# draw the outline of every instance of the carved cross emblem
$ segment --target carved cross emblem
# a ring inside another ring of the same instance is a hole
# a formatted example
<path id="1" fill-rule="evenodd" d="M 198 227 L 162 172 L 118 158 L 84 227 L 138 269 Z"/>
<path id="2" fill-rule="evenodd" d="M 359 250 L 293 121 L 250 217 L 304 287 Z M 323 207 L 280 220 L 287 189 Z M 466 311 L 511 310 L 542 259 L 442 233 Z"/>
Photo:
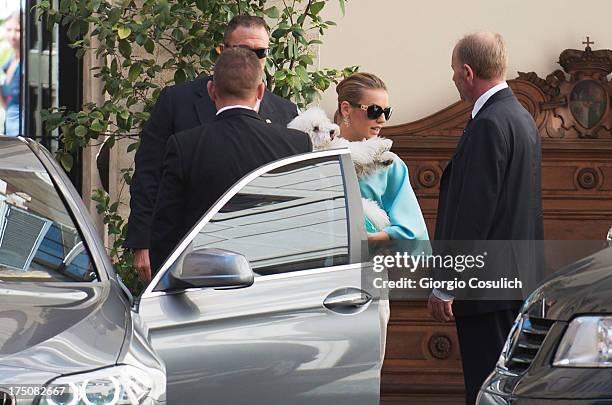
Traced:
<path id="1" fill-rule="evenodd" d="M 594 44 L 594 42 L 590 41 L 590 37 L 588 35 L 586 38 L 586 41 L 583 41 L 582 44 L 586 45 L 585 51 L 586 50 L 591 50 L 590 45 Z"/>

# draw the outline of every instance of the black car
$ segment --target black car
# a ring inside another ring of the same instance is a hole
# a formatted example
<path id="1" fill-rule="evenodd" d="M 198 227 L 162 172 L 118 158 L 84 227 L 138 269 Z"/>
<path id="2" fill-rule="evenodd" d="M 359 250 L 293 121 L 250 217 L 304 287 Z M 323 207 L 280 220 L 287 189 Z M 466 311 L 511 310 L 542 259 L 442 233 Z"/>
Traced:
<path id="1" fill-rule="evenodd" d="M 573 264 L 548 279 L 529 296 L 516 320 L 507 340 L 495 370 L 483 384 L 477 401 L 479 405 L 498 404 L 612 404 L 612 247 L 608 247 Z"/>

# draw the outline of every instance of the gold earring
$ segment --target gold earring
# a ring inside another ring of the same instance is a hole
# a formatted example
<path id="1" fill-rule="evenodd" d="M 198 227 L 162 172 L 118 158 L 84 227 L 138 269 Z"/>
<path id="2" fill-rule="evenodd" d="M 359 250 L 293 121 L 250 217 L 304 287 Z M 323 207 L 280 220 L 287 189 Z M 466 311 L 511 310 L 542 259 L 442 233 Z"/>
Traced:
<path id="1" fill-rule="evenodd" d="M 346 127 L 349 127 L 350 126 L 350 122 L 348 118 L 349 117 L 343 117 L 342 121 L 342 125 Z"/>

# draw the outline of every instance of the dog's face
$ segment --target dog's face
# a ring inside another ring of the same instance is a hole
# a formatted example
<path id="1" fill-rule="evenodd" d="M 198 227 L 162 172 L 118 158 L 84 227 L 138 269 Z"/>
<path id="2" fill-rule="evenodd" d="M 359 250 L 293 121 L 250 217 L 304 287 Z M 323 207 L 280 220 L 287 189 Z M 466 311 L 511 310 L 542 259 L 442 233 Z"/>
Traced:
<path id="1" fill-rule="evenodd" d="M 330 143 L 335 137 L 339 135 L 340 129 L 338 125 L 328 120 L 322 121 L 313 123 L 312 129 L 308 132 L 311 138 L 313 143 L 313 147 L 316 148 L 322 147 Z"/>
<path id="2" fill-rule="evenodd" d="M 331 121 L 327 116 L 322 109 L 316 107 L 305 111 L 291 121 L 287 127 L 295 129 L 308 133 L 312 141 L 314 149 L 322 149 L 332 141 L 335 137 L 339 136 L 340 132 L 339 126 Z"/>

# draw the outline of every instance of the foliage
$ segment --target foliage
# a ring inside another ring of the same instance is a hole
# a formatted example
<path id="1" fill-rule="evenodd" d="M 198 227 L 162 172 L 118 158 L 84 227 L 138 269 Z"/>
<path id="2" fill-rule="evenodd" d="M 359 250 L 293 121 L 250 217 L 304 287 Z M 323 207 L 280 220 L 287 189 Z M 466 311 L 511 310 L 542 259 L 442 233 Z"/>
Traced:
<path id="1" fill-rule="evenodd" d="M 163 86 L 192 80 L 210 74 L 218 53 L 217 46 L 222 43 L 224 27 L 234 15 L 245 13 L 265 17 L 271 28 L 270 56 L 266 68 L 266 80 L 269 90 L 295 101 L 301 109 L 313 102 L 319 93 L 357 69 L 353 67 L 341 69 L 316 69 L 314 47 L 321 43 L 319 36 L 336 23 L 322 20 L 321 13 L 326 5 L 326 1 L 294 0 L 273 1 L 260 0 L 240 0 L 232 1 L 204 0 L 60 0 L 58 9 L 51 8 L 51 0 L 41 0 L 37 6 L 41 18 L 47 18 L 49 27 L 60 23 L 67 31 L 72 46 L 81 58 L 87 51 L 94 52 L 100 61 L 100 66 L 92 69 L 95 77 L 103 83 L 105 101 L 100 104 L 90 102 L 83 105 L 81 111 L 69 111 L 63 108 L 46 111 L 42 117 L 48 131 L 59 130 L 62 147 L 57 154 L 58 159 L 67 171 L 73 166 L 73 152 L 90 144 L 93 139 L 105 143 L 107 147 L 113 147 L 118 139 L 128 139 L 127 152 L 134 151 L 138 146 L 138 136 Z M 96 190 L 92 196 L 114 241 L 109 252 L 124 280 L 129 284 L 129 278 L 133 277 L 130 254 L 122 251 L 121 247 L 126 231 L 126 222 L 119 213 L 120 201 L 112 201 L 102 190 Z M 125 183 L 130 184 L 132 168 L 124 168 L 121 173 Z M 346 0 L 339 0 L 343 13 Z"/>

